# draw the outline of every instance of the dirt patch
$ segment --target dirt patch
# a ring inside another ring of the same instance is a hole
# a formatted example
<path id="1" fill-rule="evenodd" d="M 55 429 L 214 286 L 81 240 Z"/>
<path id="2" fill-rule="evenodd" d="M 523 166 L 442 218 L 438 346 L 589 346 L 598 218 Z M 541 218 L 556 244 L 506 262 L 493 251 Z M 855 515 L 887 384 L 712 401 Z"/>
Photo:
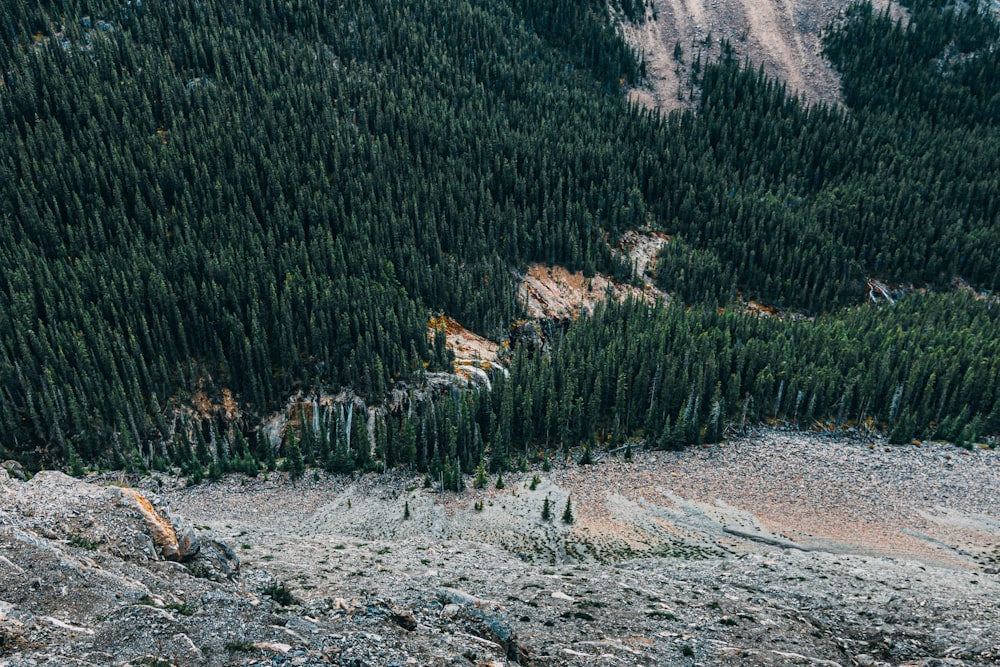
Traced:
<path id="1" fill-rule="evenodd" d="M 529 317 L 537 319 L 568 320 L 576 319 L 581 314 L 592 314 L 596 306 L 609 297 L 621 302 L 629 297 L 645 300 L 651 304 L 663 298 L 663 294 L 651 288 L 645 290 L 629 285 L 619 284 L 600 274 L 588 278 L 581 272 L 572 273 L 563 267 L 535 264 L 530 267 L 522 280 L 519 291 Z"/>

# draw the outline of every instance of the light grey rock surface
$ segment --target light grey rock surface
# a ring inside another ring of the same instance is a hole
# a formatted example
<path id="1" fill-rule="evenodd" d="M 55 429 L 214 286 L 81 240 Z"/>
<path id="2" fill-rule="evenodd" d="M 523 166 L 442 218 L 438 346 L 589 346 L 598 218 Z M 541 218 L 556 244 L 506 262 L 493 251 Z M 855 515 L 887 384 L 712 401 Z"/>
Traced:
<path id="1" fill-rule="evenodd" d="M 973 496 L 994 489 L 996 454 L 982 450 L 966 455 L 938 446 L 904 449 L 773 433 L 708 451 L 638 454 L 632 464 L 606 459 L 597 465 L 505 475 L 507 489 L 441 495 L 423 489 L 417 476 L 307 477 L 292 486 L 281 474 L 255 480 L 233 477 L 189 488 L 174 480 L 142 496 L 176 531 L 179 543 L 198 543 L 198 553 L 179 561 L 167 560 L 154 544 L 146 518 L 116 488 L 46 472 L 27 482 L 0 476 L 0 665 L 507 665 L 815 665 L 919 667 L 997 664 L 1000 659 L 1000 577 L 992 573 L 1000 540 L 994 494 Z M 775 519 L 767 505 L 789 495 L 820 520 L 810 532 L 781 503 Z M 872 527 L 860 523 L 853 542 L 842 526 L 876 513 L 897 531 L 875 541 Z M 854 507 L 823 504 L 841 492 L 834 475 L 858 496 Z M 571 527 L 557 522 L 566 496 L 572 496 L 577 520 Z M 804 482 L 781 497 L 769 488 L 792 478 Z M 558 519 L 543 523 L 538 512 L 547 495 Z M 927 493 L 931 486 L 955 485 L 955 491 Z M 402 519 L 404 501 L 410 505 L 411 519 Z"/>

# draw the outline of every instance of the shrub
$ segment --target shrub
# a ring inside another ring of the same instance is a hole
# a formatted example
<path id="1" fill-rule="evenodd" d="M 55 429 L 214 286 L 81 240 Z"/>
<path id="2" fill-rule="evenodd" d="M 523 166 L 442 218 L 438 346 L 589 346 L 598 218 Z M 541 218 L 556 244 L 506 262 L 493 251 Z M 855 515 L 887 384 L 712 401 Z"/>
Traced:
<path id="1" fill-rule="evenodd" d="M 271 597 L 273 601 L 282 606 L 291 606 L 294 602 L 294 597 L 290 588 L 281 582 L 277 582 L 267 586 L 262 590 L 263 594 Z"/>

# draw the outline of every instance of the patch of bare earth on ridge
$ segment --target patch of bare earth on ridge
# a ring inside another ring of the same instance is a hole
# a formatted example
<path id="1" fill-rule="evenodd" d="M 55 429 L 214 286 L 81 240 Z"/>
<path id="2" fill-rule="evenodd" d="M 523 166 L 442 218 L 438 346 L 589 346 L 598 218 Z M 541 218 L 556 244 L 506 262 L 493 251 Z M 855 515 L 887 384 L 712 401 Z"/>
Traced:
<path id="1" fill-rule="evenodd" d="M 756 65 L 762 65 L 768 74 L 786 83 L 789 91 L 798 94 L 807 102 L 840 103 L 840 82 L 838 74 L 822 55 L 821 32 L 851 4 L 851 0 L 653 0 L 645 22 L 637 25 L 624 21 L 620 24 L 624 38 L 647 60 L 648 85 L 630 91 L 631 100 L 648 107 L 669 110 L 693 106 L 698 92 L 690 89 L 691 67 L 700 53 L 702 64 L 717 57 L 721 40 L 728 40 L 738 59 L 748 58 Z M 883 11 L 888 5 L 893 18 L 905 18 L 904 10 L 889 0 L 880 0 L 874 3 L 876 11 Z M 674 54 L 678 43 L 680 47 L 679 58 Z"/>

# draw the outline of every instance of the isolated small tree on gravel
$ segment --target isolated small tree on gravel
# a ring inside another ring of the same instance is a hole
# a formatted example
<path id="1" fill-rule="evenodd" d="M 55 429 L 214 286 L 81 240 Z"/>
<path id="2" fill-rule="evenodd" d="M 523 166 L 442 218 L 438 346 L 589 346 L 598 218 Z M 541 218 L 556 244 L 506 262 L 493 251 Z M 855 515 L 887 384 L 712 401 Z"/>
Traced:
<path id="1" fill-rule="evenodd" d="M 549 499 L 547 496 L 544 500 L 543 505 L 541 516 L 543 521 L 549 521 L 551 518 L 551 508 Z"/>
<path id="2" fill-rule="evenodd" d="M 567 524 L 572 524 L 574 521 L 574 517 L 572 512 L 571 503 L 571 498 L 567 496 L 567 501 L 565 507 L 562 517 L 562 521 Z"/>
<path id="3" fill-rule="evenodd" d="M 284 464 L 284 470 L 288 472 L 293 481 L 301 478 L 305 471 L 305 464 L 303 456 L 297 440 L 294 435 L 290 436 L 286 451 L 286 456 Z"/>
<path id="4" fill-rule="evenodd" d="M 404 506 L 404 510 L 403 519 L 408 521 L 411 517 L 410 509 L 408 503 L 408 501 L 405 501 Z"/>
<path id="5" fill-rule="evenodd" d="M 488 479 L 486 467 L 482 461 L 481 461 L 475 471 L 474 488 L 478 489 L 482 489 L 486 486 Z"/>
<path id="6" fill-rule="evenodd" d="M 498 475 L 495 487 L 497 488 L 495 489 L 503 489 L 505 488 L 505 484 L 502 477 L 502 473 L 501 471 Z"/>

